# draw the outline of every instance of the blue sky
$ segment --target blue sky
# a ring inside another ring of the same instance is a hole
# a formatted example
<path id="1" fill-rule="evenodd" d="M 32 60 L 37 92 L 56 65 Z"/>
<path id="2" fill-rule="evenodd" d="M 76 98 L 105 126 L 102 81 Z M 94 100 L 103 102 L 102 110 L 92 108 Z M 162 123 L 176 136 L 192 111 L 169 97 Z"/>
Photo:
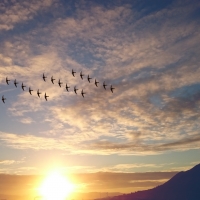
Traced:
<path id="1" fill-rule="evenodd" d="M 6 103 L 0 102 L 0 173 L 11 174 L 43 174 L 52 168 L 62 168 L 68 173 L 75 173 L 118 172 L 122 173 L 176 171 L 185 170 L 200 162 L 200 136 L 199 131 L 200 109 L 200 69 L 199 64 L 200 42 L 200 5 L 199 1 L 137 1 L 102 1 L 98 0 L 88 1 L 84 0 L 70 1 L 59 0 L 11 1 L 4 0 L 0 5 L 0 94 L 6 97 Z M 60 79 L 65 84 L 70 84 L 70 93 L 65 90 L 64 85 L 60 88 L 56 82 Z M 108 86 L 113 85 L 115 89 L 113 95 L 109 89 L 105 91 L 102 85 L 105 80 Z M 88 83 L 86 79 L 87 74 L 92 77 L 92 83 Z M 101 83 L 97 89 L 94 84 L 94 78 Z M 24 93 L 20 87 L 22 82 L 27 86 Z M 16 89 L 13 82 L 16 78 L 20 85 Z M 38 88 L 42 93 L 42 97 L 38 98 L 36 92 Z M 28 92 L 28 86 L 34 90 L 32 97 Z M 74 85 L 79 88 L 77 96 L 73 90 Z M 47 103 L 43 97 L 45 91 L 49 97 Z M 48 77 L 45 83 L 42 78 L 43 72 Z M 54 86 L 50 80 L 52 75 L 56 80 Z M 80 93 L 83 88 L 86 94 L 84 99 Z M 74 78 L 71 73 L 72 68 L 77 72 Z M 83 81 L 79 75 L 81 71 L 85 74 Z M 6 76 L 11 80 L 8 86 L 5 81 Z"/>

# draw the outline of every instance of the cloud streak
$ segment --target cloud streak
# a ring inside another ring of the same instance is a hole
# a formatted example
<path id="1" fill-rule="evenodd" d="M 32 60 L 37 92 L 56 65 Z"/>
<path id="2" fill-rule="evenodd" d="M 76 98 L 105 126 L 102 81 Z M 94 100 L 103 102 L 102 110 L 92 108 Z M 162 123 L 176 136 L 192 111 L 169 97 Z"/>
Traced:
<path id="1" fill-rule="evenodd" d="M 37 24 L 34 28 L 30 29 L 21 36 L 17 35 L 4 41 L 0 56 L 1 85 L 5 88 L 5 77 L 9 76 L 12 80 L 16 78 L 34 89 L 34 95 L 30 96 L 27 91 L 23 93 L 17 89 L 10 102 L 9 113 L 12 117 L 21 117 L 21 122 L 28 126 L 33 123 L 46 124 L 48 130 L 38 132 L 36 136 L 33 130 L 28 134 L 3 133 L 0 137 L 3 144 L 13 148 L 22 149 L 61 149 L 65 151 L 87 154 L 158 154 L 168 151 L 181 151 L 191 149 L 199 149 L 199 93 L 199 80 L 200 70 L 198 65 L 199 61 L 199 31 L 198 20 L 193 20 L 192 16 L 195 12 L 196 5 L 190 5 L 186 2 L 175 1 L 167 7 L 158 11 L 147 14 L 140 12 L 132 5 L 126 4 L 119 6 L 115 5 L 107 8 L 97 4 L 92 4 L 84 9 L 77 5 L 75 10 L 69 15 L 55 18 L 49 23 L 42 27 Z M 24 2 L 20 5 L 14 3 L 6 12 L 10 12 L 16 9 L 20 11 L 25 6 L 23 17 L 18 13 L 16 19 L 7 16 L 8 26 L 2 25 L 1 30 L 12 30 L 16 24 L 34 19 L 38 12 L 44 9 L 52 9 L 55 14 L 60 6 L 52 8 L 53 1 L 45 1 L 41 3 L 28 4 Z M 71 90 L 75 85 L 79 88 L 77 96 L 73 91 L 67 93 L 64 87 L 58 88 L 57 81 L 60 79 L 69 84 Z M 99 80 L 100 84 L 97 89 L 93 83 L 89 84 L 86 79 L 82 81 L 79 76 L 81 70 L 86 76 L 90 74 L 93 79 Z M 109 86 L 113 84 L 115 88 L 114 95 L 108 90 L 104 91 L 102 84 L 104 80 Z M 41 100 L 36 95 L 36 89 L 41 89 L 42 93 Z M 42 72 L 48 76 L 47 84 L 42 80 Z M 44 91 L 50 96 L 46 103 L 43 97 Z M 51 75 L 57 79 L 54 86 L 50 81 Z M 80 95 L 81 88 L 87 93 L 84 99 Z M 75 79 L 71 74 L 72 67 L 77 73 Z M 65 144 L 70 138 L 71 144 Z M 42 120 L 36 119 L 39 114 Z"/>
<path id="2" fill-rule="evenodd" d="M 17 2 L 13 1 L 10 5 L 10 2 L 5 2 L 7 1 L 1 2 L 0 8 L 1 7 L 1 17 L 0 23 L 1 23 L 0 27 L 0 31 L 7 31 L 12 29 L 17 26 L 16 25 L 20 23 L 24 23 L 34 18 L 34 17 L 39 11 L 43 10 L 47 7 L 51 6 L 53 2 L 53 0 L 49 0 L 39 1 L 29 2 L 21 0 L 22 1 Z"/>

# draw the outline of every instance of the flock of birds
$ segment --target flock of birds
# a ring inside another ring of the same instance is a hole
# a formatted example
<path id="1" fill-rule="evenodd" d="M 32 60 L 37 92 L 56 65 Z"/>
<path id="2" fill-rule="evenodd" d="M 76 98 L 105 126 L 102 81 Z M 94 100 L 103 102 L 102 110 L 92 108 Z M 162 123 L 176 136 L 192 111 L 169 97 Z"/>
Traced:
<path id="1" fill-rule="evenodd" d="M 92 79 L 88 74 L 87 79 L 89 83 L 91 83 L 91 79 Z M 43 72 L 43 76 L 42 77 L 45 82 L 46 82 L 47 77 L 46 77 L 44 73 Z M 23 81 L 21 87 L 23 91 L 25 91 L 25 87 L 26 87 L 23 83 Z M 94 84 L 95 84 L 97 88 L 99 83 L 95 78 L 95 80 Z M 54 81 L 57 80 L 53 78 L 53 77 L 52 75 L 51 80 L 52 84 L 54 84 Z M 14 83 L 14 84 L 16 88 L 18 83 L 19 84 L 15 78 Z M 63 84 L 59 78 L 58 84 L 61 88 L 62 83 Z M 78 90 L 75 85 L 74 87 L 74 91 L 76 95 L 77 94 L 77 90 Z M 32 90 L 30 86 L 29 88 L 29 92 L 31 96 L 33 91 L 33 90 Z M 6 99 L 3 94 L 2 99 L 2 101 L 4 104 Z M 70 88 L 67 84 L 67 82 L 65 87 L 68 92 L 69 92 L 69 88 Z M 37 93 L 37 94 L 40 99 L 40 95 L 41 93 L 38 88 Z M 82 80 L 84 75 L 85 76 L 82 72 L 81 70 L 80 75 L 80 76 Z M 106 86 L 105 82 L 104 80 L 103 85 L 103 86 L 106 91 L 107 84 Z M 9 81 L 10 81 L 6 76 L 6 81 L 7 85 L 9 85 Z M 83 98 L 86 93 L 84 93 L 83 88 L 81 94 Z M 75 78 L 75 73 L 76 73 L 72 68 L 72 74 Z M 115 88 L 114 89 L 112 85 L 110 87 L 111 92 L 113 93 L 113 91 Z M 49 96 L 48 97 L 46 93 L 45 93 L 44 97 L 46 101 Z"/>

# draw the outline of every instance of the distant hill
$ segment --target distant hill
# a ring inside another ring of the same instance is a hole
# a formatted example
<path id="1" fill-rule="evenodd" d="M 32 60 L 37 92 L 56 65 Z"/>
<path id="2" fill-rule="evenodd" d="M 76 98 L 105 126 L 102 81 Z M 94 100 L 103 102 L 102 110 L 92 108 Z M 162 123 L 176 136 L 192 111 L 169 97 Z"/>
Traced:
<path id="1" fill-rule="evenodd" d="M 73 194 L 69 196 L 71 197 L 66 199 L 73 199 L 75 200 L 80 199 L 84 200 L 85 199 L 90 200 L 95 199 L 100 197 L 102 198 L 106 198 L 108 195 L 108 193 L 106 192 L 90 192 L 86 193 L 76 192 L 78 193 L 73 193 Z M 109 192 L 109 196 L 113 196 L 111 197 L 115 196 L 120 195 L 123 193 L 116 192 L 114 193 L 110 193 Z"/>
<path id="2" fill-rule="evenodd" d="M 168 181 L 162 185 L 152 189 L 133 193 L 124 195 L 122 195 L 111 198 L 111 200 L 200 200 L 200 164 L 197 165 L 189 170 L 184 172 L 180 172 L 173 177 Z"/>

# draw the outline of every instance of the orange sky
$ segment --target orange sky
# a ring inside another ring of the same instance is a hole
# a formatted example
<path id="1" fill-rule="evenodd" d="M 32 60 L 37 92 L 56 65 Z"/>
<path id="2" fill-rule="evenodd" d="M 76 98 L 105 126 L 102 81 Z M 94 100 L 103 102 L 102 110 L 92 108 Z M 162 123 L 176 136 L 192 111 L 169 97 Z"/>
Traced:
<path id="1" fill-rule="evenodd" d="M 200 1 L 196 0 L 159 0 L 60 0 L 0 0 L 0 179 L 0 200 L 5 195 L 33 195 L 30 199 L 36 195 L 36 190 L 46 173 L 54 169 L 62 169 L 78 187 L 81 192 L 97 192 L 98 196 L 100 192 L 130 192 L 150 188 L 163 183 L 170 178 L 175 172 L 188 169 L 200 162 L 200 55 L 200 17 L 199 13 Z M 19 83 L 17 87 L 13 84 L 15 80 Z M 98 88 L 95 84 L 95 79 L 99 82 Z M 63 83 L 61 88 L 58 84 L 59 80 Z M 80 91 L 86 93 L 84 99 Z M 36 95 L 39 89 L 42 96 Z M 48 97 L 47 102 L 44 97 L 46 93 Z M 83 80 L 79 74 L 84 73 Z M 53 75 L 55 82 L 50 81 Z M 71 87 L 67 91 L 66 84 Z M 72 68 L 76 73 L 73 77 Z M 47 78 L 44 82 L 43 73 Z M 22 84 L 26 86 L 23 92 Z M 115 88 L 112 94 L 111 86 Z M 73 91 L 78 88 L 77 94 Z M 92 78 L 89 83 L 88 76 Z M 30 95 L 29 88 L 33 90 Z M 104 83 L 108 86 L 103 88 Z"/>
<path id="2" fill-rule="evenodd" d="M 85 196 L 98 197 L 101 195 L 109 194 L 119 192 L 124 193 L 151 188 L 161 184 L 166 181 L 173 176 L 177 172 L 160 172 L 138 173 L 110 173 L 98 172 L 100 173 L 78 174 L 74 174 L 70 176 L 66 176 L 69 181 L 76 185 L 76 193 L 91 193 L 86 195 L 86 194 L 81 196 Z M 17 196 L 20 198 L 20 196 L 38 196 L 37 189 L 41 184 L 45 178 L 45 176 L 27 175 L 5 175 L 1 174 L 0 177 L 1 182 L 0 183 L 1 199 L 5 194 L 5 196 L 9 195 Z M 91 194 L 92 192 L 96 192 L 96 194 Z M 8 198 L 11 199 L 11 197 Z"/>

